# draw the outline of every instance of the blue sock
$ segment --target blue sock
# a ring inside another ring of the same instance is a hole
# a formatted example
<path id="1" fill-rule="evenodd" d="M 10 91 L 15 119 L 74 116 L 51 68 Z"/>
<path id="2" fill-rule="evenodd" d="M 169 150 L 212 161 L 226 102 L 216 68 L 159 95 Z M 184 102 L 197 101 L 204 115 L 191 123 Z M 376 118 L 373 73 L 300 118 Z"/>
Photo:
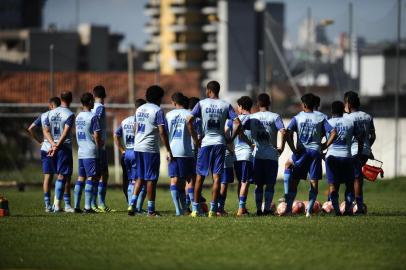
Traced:
<path id="1" fill-rule="evenodd" d="M 246 207 L 246 203 L 247 197 L 245 196 L 240 196 L 239 199 L 239 208 L 241 209 L 245 209 Z"/>
<path id="2" fill-rule="evenodd" d="M 187 191 L 188 194 L 187 194 L 186 198 L 190 198 L 189 199 L 189 206 L 187 202 L 188 202 L 187 200 L 186 202 L 186 206 L 189 207 L 190 207 L 191 202 L 195 201 L 194 200 L 194 188 L 188 188 Z"/>
<path id="3" fill-rule="evenodd" d="M 264 195 L 265 199 L 264 211 L 265 209 L 266 211 L 270 210 L 272 201 L 273 199 L 274 194 L 274 190 L 273 186 L 271 186 L 267 185 Z"/>
<path id="4" fill-rule="evenodd" d="M 289 190 L 289 184 L 291 179 L 292 169 L 288 168 L 289 169 L 285 169 L 284 174 L 284 193 L 285 195 L 288 194 Z"/>
<path id="5" fill-rule="evenodd" d="M 71 197 L 69 193 L 65 193 L 63 196 L 65 205 L 65 207 L 67 207 L 71 206 Z"/>
<path id="6" fill-rule="evenodd" d="M 51 206 L 50 202 L 51 201 L 50 197 L 50 195 L 51 197 L 50 192 L 45 192 L 44 195 L 44 200 L 45 206 L 46 208 L 50 208 Z"/>
<path id="7" fill-rule="evenodd" d="M 255 189 L 255 199 L 257 211 L 262 211 L 263 194 L 263 187 L 258 187 L 258 185 Z"/>
<path id="8" fill-rule="evenodd" d="M 87 180 L 85 186 L 85 206 L 84 208 L 88 210 L 92 207 L 92 199 L 94 195 L 93 188 L 94 190 L 94 185 L 93 181 L 89 180 Z"/>
<path id="9" fill-rule="evenodd" d="M 355 198 L 354 197 L 354 193 L 346 191 L 345 192 L 345 196 L 346 206 L 346 210 L 348 213 L 351 209 Z"/>
<path id="10" fill-rule="evenodd" d="M 329 198 L 330 198 L 335 212 L 336 214 L 340 214 L 339 197 L 339 196 L 338 192 L 334 191 L 329 194 Z"/>
<path id="11" fill-rule="evenodd" d="M 221 195 L 219 196 L 218 205 L 218 210 L 220 211 L 224 211 L 226 198 L 226 197 Z"/>
<path id="12" fill-rule="evenodd" d="M 287 195 L 285 195 L 287 205 L 286 209 L 286 213 L 291 213 L 292 209 L 292 206 L 296 196 L 297 192 L 290 191 Z"/>
<path id="13" fill-rule="evenodd" d="M 176 215 L 181 215 L 181 211 L 179 203 L 179 199 L 178 192 L 176 185 L 170 185 L 170 190 L 172 199 L 175 207 Z"/>
<path id="14" fill-rule="evenodd" d="M 74 190 L 74 208 L 79 209 L 80 209 L 80 205 L 82 193 L 82 190 L 84 185 L 84 181 L 80 181 L 78 180 L 75 185 Z"/>
<path id="15" fill-rule="evenodd" d="M 215 212 L 217 212 L 218 206 L 218 202 L 212 201 L 210 203 L 210 211 Z"/>
<path id="16" fill-rule="evenodd" d="M 143 211 L 142 210 L 142 207 L 147 194 L 146 189 L 146 185 L 143 185 L 140 192 L 138 196 L 138 198 L 136 206 L 136 210 L 139 212 Z"/>
<path id="17" fill-rule="evenodd" d="M 135 205 L 137 202 L 138 196 L 133 194 L 132 194 L 129 201 L 129 206 L 132 206 L 133 210 L 135 206 Z"/>
<path id="18" fill-rule="evenodd" d="M 132 182 L 130 182 L 128 186 L 127 192 L 128 200 L 129 205 L 131 205 L 130 203 L 130 199 L 133 193 L 134 189 L 134 183 Z"/>
<path id="19" fill-rule="evenodd" d="M 55 196 L 58 201 L 62 200 L 63 196 L 63 193 L 65 182 L 63 179 L 57 179 L 55 183 Z"/>
<path id="20" fill-rule="evenodd" d="M 187 206 L 186 208 L 186 195 L 184 189 L 182 190 L 178 190 L 178 196 L 181 207 L 182 210 L 186 210 Z"/>
<path id="21" fill-rule="evenodd" d="M 355 199 L 357 207 L 357 211 L 361 211 L 363 208 L 363 196 L 356 196 Z"/>
<path id="22" fill-rule="evenodd" d="M 148 213 L 151 214 L 155 212 L 155 201 L 148 201 L 147 205 L 148 209 Z"/>
<path id="23" fill-rule="evenodd" d="M 316 201 L 318 192 L 313 188 L 311 187 L 309 190 L 309 201 L 308 205 L 307 212 L 311 214 L 313 212 L 313 208 L 315 201 Z"/>
<path id="24" fill-rule="evenodd" d="M 106 189 L 106 183 L 102 182 L 99 182 L 98 187 L 98 202 L 99 206 L 100 206 L 104 207 L 105 205 Z"/>
<path id="25" fill-rule="evenodd" d="M 92 208 L 96 208 L 97 206 L 97 201 L 96 203 L 97 198 L 98 188 L 98 183 L 97 181 L 93 181 L 95 182 L 91 182 L 93 183 L 92 192 L 91 206 Z"/>
<path id="26" fill-rule="evenodd" d="M 192 211 L 198 212 L 199 210 L 199 203 L 194 202 L 193 200 L 192 203 Z"/>

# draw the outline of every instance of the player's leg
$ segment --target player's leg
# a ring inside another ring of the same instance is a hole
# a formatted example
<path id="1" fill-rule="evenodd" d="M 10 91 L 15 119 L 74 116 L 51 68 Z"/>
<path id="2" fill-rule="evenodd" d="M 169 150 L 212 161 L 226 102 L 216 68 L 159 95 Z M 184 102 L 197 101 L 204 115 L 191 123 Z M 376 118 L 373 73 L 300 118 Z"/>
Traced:
<path id="1" fill-rule="evenodd" d="M 192 204 L 192 212 L 191 216 L 194 217 L 198 216 L 200 211 L 201 196 L 202 188 L 203 183 L 206 176 L 208 175 L 210 162 L 210 154 L 212 146 L 204 146 L 206 147 L 199 148 L 197 156 L 196 165 L 196 179 L 194 189 L 194 200 Z"/>
<path id="2" fill-rule="evenodd" d="M 264 182 L 263 175 L 264 171 L 261 171 L 263 168 L 261 159 L 256 159 L 254 160 L 253 169 L 253 175 L 255 186 L 256 184 L 254 195 L 255 193 L 255 199 L 257 214 L 259 216 L 263 215 L 262 208 L 263 198 L 264 186 Z"/>
<path id="3" fill-rule="evenodd" d="M 147 183 L 147 195 L 148 201 L 147 206 L 148 216 L 156 216 L 160 215 L 156 212 L 155 208 L 156 190 L 156 186 L 157 180 L 148 180 Z"/>
<path id="4" fill-rule="evenodd" d="M 178 182 L 180 175 L 181 158 L 174 157 L 168 164 L 168 174 L 170 178 L 170 191 L 173 203 L 174 203 L 176 215 L 179 216 L 183 214 L 179 200 L 179 193 L 180 193 L 178 189 Z"/>
<path id="5" fill-rule="evenodd" d="M 79 213 L 82 212 L 80 208 L 80 206 L 82 194 L 83 189 L 85 185 L 86 176 L 86 172 L 85 167 L 83 161 L 83 159 L 78 159 L 78 178 L 75 184 L 74 191 L 74 205 L 75 213 Z M 92 186 L 93 188 L 93 184 L 92 182 Z"/>
<path id="6" fill-rule="evenodd" d="M 51 198 L 51 191 L 50 193 L 53 178 L 55 171 L 55 170 L 52 158 L 47 156 L 49 154 L 45 151 L 41 151 L 41 157 L 43 176 L 43 190 L 44 196 L 45 212 L 50 212 L 52 211 Z"/>
<path id="7" fill-rule="evenodd" d="M 141 188 L 136 204 L 136 210 L 138 213 L 142 213 L 144 210 L 143 211 L 143 206 L 147 193 L 147 188 L 146 183 L 145 181 Z"/>
<path id="8" fill-rule="evenodd" d="M 279 202 L 285 201 L 286 203 L 288 195 L 289 191 L 289 184 L 291 180 L 292 175 L 293 161 L 290 159 L 288 159 L 285 163 L 284 177 L 283 182 L 284 180 L 284 197 L 279 199 Z"/>
<path id="9" fill-rule="evenodd" d="M 103 212 L 111 212 L 112 210 L 106 204 L 106 198 L 107 186 L 109 175 L 108 165 L 107 158 L 106 150 L 102 149 L 100 156 L 100 162 L 101 168 L 100 166 L 101 172 L 101 177 L 98 184 L 97 194 L 98 198 L 98 208 Z"/>
<path id="10" fill-rule="evenodd" d="M 63 173 L 65 173 L 66 167 L 66 154 L 63 150 L 63 146 L 59 149 L 58 149 L 55 155 L 56 171 L 58 173 L 57 178 L 55 182 L 54 199 L 54 207 L 53 205 L 54 212 L 61 212 L 62 210 L 61 206 L 61 202 L 63 198 L 64 189 L 66 180 Z"/>
<path id="11" fill-rule="evenodd" d="M 221 175 L 225 172 L 224 168 L 225 150 L 226 150 L 224 145 L 216 145 L 211 148 L 210 160 L 210 164 L 211 170 L 213 174 L 212 199 L 210 205 L 209 217 L 214 217 L 217 213 L 218 206 L 220 195 Z"/>
<path id="12" fill-rule="evenodd" d="M 63 198 L 65 206 L 64 207 L 64 211 L 67 212 L 74 212 L 74 209 L 71 205 L 71 175 L 69 175 L 64 178 L 66 179 L 65 182 L 64 193 Z"/>
<path id="13" fill-rule="evenodd" d="M 194 200 L 194 189 L 196 178 L 196 174 L 193 174 L 189 179 L 185 186 L 186 200 L 185 199 L 186 206 L 189 210 L 191 205 L 191 204 Z"/>
<path id="14" fill-rule="evenodd" d="M 364 214 L 365 212 L 363 208 L 363 180 L 364 182 L 362 171 L 362 167 L 364 166 L 368 159 L 369 158 L 363 155 L 357 155 L 354 160 L 355 162 L 355 174 L 354 185 L 355 201 L 357 206 L 357 210 L 355 214 Z"/>
<path id="15" fill-rule="evenodd" d="M 67 147 L 63 147 L 62 150 L 64 154 L 63 163 L 64 171 L 63 169 L 63 174 L 65 179 L 64 192 L 63 198 L 65 206 L 64 207 L 64 211 L 66 212 L 73 213 L 74 209 L 71 205 L 71 176 L 73 172 L 73 156 L 72 151 L 71 149 Z"/>
<path id="16" fill-rule="evenodd" d="M 129 185 L 133 182 L 129 179 L 128 170 L 132 168 L 128 168 L 128 164 L 126 163 L 125 154 L 123 154 L 120 159 L 120 163 L 122 170 L 122 190 L 126 199 L 127 202 L 129 202 L 129 198 L 131 193 L 129 191 Z M 131 152 L 133 152 L 132 150 Z"/>
<path id="17" fill-rule="evenodd" d="M 320 153 L 317 151 L 308 150 L 308 155 L 310 162 L 309 166 L 306 166 L 308 169 L 310 181 L 309 196 L 309 201 L 306 213 L 306 217 L 310 217 L 313 212 L 313 207 L 317 199 L 318 191 L 318 182 L 322 177 L 322 169 L 321 162 L 322 162 Z"/>
<path id="18" fill-rule="evenodd" d="M 155 209 L 156 190 L 157 182 L 159 177 L 160 159 L 160 153 L 143 153 L 147 162 L 144 163 L 145 169 L 145 178 L 147 186 L 147 196 L 148 200 L 147 205 L 148 216 L 159 216 L 159 213 Z"/>
<path id="19" fill-rule="evenodd" d="M 227 214 L 225 210 L 225 205 L 227 197 L 228 189 L 228 185 L 234 182 L 234 174 L 233 167 L 229 167 L 224 169 L 222 175 L 221 173 L 220 182 L 220 193 L 218 207 L 217 214 L 220 215 L 225 215 Z"/>
<path id="20" fill-rule="evenodd" d="M 278 162 L 273 160 L 264 160 L 265 162 L 265 166 L 267 169 L 265 175 L 264 173 L 265 180 L 264 199 L 265 197 L 264 205 L 264 209 L 263 214 L 265 215 L 274 214 L 271 210 L 271 204 L 274 196 L 276 180 L 278 169 Z"/>

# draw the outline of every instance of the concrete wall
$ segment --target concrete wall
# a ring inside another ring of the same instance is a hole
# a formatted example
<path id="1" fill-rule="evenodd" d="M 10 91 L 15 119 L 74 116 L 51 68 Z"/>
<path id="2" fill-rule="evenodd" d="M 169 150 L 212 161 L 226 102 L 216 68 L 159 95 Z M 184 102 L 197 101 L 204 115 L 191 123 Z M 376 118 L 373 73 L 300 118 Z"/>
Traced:
<path id="1" fill-rule="evenodd" d="M 363 96 L 379 96 L 383 94 L 383 89 L 385 82 L 385 58 L 381 55 L 368 55 L 360 57 L 360 94 Z"/>

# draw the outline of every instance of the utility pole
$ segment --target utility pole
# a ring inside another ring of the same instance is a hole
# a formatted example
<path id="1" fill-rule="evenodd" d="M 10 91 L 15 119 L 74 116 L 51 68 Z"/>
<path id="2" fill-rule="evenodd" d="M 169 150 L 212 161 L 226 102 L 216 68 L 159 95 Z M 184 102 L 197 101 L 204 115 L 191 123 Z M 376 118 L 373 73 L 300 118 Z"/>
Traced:
<path id="1" fill-rule="evenodd" d="M 307 37 L 306 41 L 307 45 L 307 56 L 305 64 L 305 72 L 307 80 L 307 81 L 305 90 L 307 94 L 309 92 L 310 76 L 310 55 L 312 54 L 311 41 L 311 28 L 312 12 L 310 7 L 308 7 L 307 10 Z"/>
<path id="2" fill-rule="evenodd" d="M 135 100 L 134 99 L 134 60 L 134 50 L 132 46 L 129 46 L 127 54 L 128 74 L 128 100 L 129 104 L 133 104 Z"/>
<path id="3" fill-rule="evenodd" d="M 264 56 L 264 52 L 263 50 L 259 50 L 258 52 L 259 74 L 259 89 L 260 93 L 264 93 L 266 92 L 265 79 L 265 65 Z"/>
<path id="4" fill-rule="evenodd" d="M 348 90 L 349 90 L 353 91 L 352 86 L 352 71 L 353 53 L 352 49 L 353 35 L 353 5 L 351 1 L 349 4 L 349 23 L 348 27 L 349 27 L 348 32 L 348 36 L 349 56 L 349 67 L 348 86 Z"/>
<path id="5" fill-rule="evenodd" d="M 158 85 L 159 85 L 160 81 L 160 71 L 159 54 L 159 49 L 158 47 L 155 53 L 156 68 L 155 71 L 155 84 Z"/>
<path id="6" fill-rule="evenodd" d="M 50 79 L 50 83 L 49 88 L 50 86 L 49 92 L 50 90 L 50 95 L 51 97 L 55 96 L 54 91 L 54 44 L 50 44 L 49 49 L 49 65 Z"/>
<path id="7" fill-rule="evenodd" d="M 395 114 L 395 131 L 394 152 L 394 174 L 396 178 L 398 176 L 399 160 L 399 106 L 399 102 L 400 80 L 400 55 L 401 33 L 401 0 L 397 0 L 397 11 L 398 9 L 397 18 L 397 35 L 396 58 L 396 72 L 395 95 L 395 102 L 394 106 Z"/>

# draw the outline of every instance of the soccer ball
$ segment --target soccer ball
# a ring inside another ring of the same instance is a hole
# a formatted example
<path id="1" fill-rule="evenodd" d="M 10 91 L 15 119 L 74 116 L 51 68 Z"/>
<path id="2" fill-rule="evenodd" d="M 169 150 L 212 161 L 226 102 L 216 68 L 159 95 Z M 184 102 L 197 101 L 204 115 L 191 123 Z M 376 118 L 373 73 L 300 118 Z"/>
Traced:
<path id="1" fill-rule="evenodd" d="M 322 206 L 322 210 L 323 212 L 328 214 L 333 212 L 334 208 L 331 201 L 326 201 Z"/>
<path id="2" fill-rule="evenodd" d="M 313 211 L 312 213 L 314 214 L 318 214 L 319 213 L 321 209 L 321 205 L 319 201 L 315 201 L 315 202 L 313 206 Z M 305 210 L 307 210 L 308 206 L 309 201 L 308 203 L 308 201 L 305 201 L 303 202 L 305 206 Z"/>
<path id="3" fill-rule="evenodd" d="M 340 205 L 340 212 L 343 214 L 345 211 L 345 204 L 346 204 L 344 200 Z"/>
<path id="4" fill-rule="evenodd" d="M 281 216 L 285 214 L 286 212 L 287 204 L 285 202 L 281 202 L 277 207 L 277 211 L 276 209 L 278 215 Z"/>
<path id="5" fill-rule="evenodd" d="M 299 201 L 294 201 L 293 205 L 292 206 L 292 213 L 295 214 L 303 214 L 305 211 L 305 206 L 303 202 Z"/>
<path id="6" fill-rule="evenodd" d="M 367 214 L 368 209 L 366 204 L 364 202 L 363 205 L 364 213 Z M 353 209 L 353 213 L 355 214 L 358 208 L 357 209 L 357 204 L 354 204 Z"/>
<path id="7" fill-rule="evenodd" d="M 208 207 L 206 202 L 202 202 L 201 205 L 201 209 L 203 213 L 208 213 L 209 211 Z"/>

